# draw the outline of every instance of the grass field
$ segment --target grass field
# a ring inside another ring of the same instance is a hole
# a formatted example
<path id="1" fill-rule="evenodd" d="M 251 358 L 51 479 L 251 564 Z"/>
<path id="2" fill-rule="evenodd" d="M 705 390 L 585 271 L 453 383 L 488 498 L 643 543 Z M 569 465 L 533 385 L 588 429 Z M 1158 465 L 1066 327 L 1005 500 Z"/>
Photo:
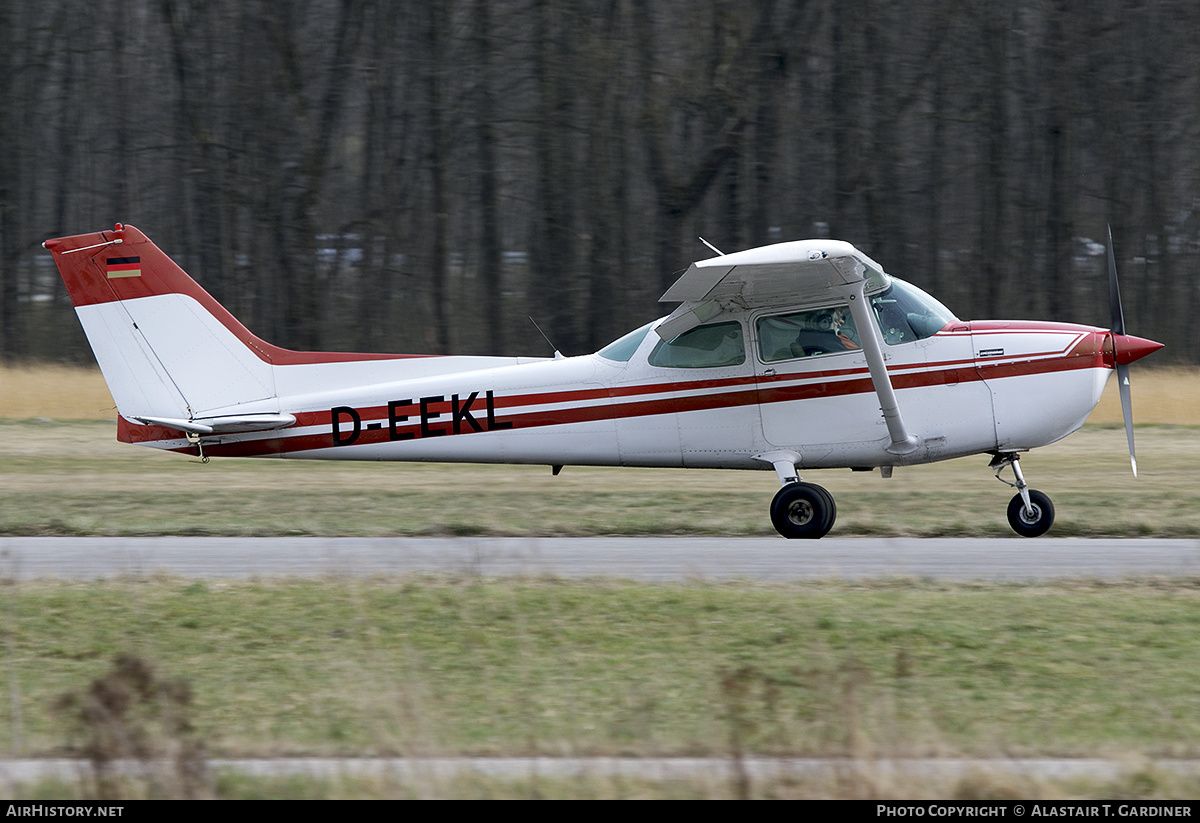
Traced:
<path id="1" fill-rule="evenodd" d="M 215 755 L 369 755 L 506 754 L 734 757 L 738 752 L 835 758 L 1101 756 L 1136 764 L 1137 758 L 1200 757 L 1200 585 L 1195 581 L 1021 585 L 945 585 L 910 580 L 778 585 L 703 583 L 652 585 L 617 581 L 497 580 L 469 577 L 217 583 L 154 579 L 85 583 L 29 583 L 6 588 L 3 618 L 8 691 L 0 747 L 14 754 L 55 754 L 103 735 L 124 740 L 137 728 L 158 740 L 197 739 Z M 126 712 L 118 730 L 75 722 L 58 698 L 101 676 L 121 651 L 150 662 L 160 682 L 185 681 L 192 699 L 170 711 L 187 715 L 191 732 L 168 734 L 159 690 Z"/>
<path id="2" fill-rule="evenodd" d="M 568 467 L 556 478 L 546 467 L 217 459 L 204 466 L 185 457 L 116 443 L 113 423 L 73 421 L 0 422 L 0 534 L 31 535 L 488 535 L 774 534 L 766 511 L 778 485 L 773 473 Z M 1052 534 L 1062 536 L 1141 535 L 1200 536 L 1200 428 L 1153 426 L 1138 428 L 1140 478 L 1131 478 L 1123 430 L 1093 426 L 1021 460 L 1027 479 L 1054 499 L 1058 515 Z M 897 470 L 893 478 L 831 470 L 806 474 L 836 495 L 839 512 L 833 535 L 1010 536 L 1004 510 L 1013 491 L 994 479 L 985 456 Z"/>
<path id="3" fill-rule="evenodd" d="M 874 781 L 755 785 L 750 796 L 920 797 L 1195 796 L 1200 785 L 1139 766 L 1147 758 L 1200 757 L 1200 582 L 1193 580 L 1080 581 L 1053 585 L 941 584 L 917 580 L 771 585 L 702 582 L 656 585 L 618 581 L 452 577 L 204 582 L 163 578 L 86 582 L 11 582 L 0 559 L 0 621 L 5 697 L 0 714 L 0 750 L 7 756 L 60 755 L 119 739 L 141 740 L 150 754 L 186 750 L 190 740 L 219 755 L 415 755 L 452 754 L 831 756 L 861 763 L 902 756 L 1104 756 L 1130 764 L 1129 776 L 1116 784 L 1013 783 L 984 775 L 947 784 Z M 555 479 L 546 468 L 219 460 L 206 464 L 116 443 L 107 400 L 70 369 L 33 399 L 12 369 L 0 373 L 0 534 L 770 534 L 765 508 L 777 485 L 772 473 L 567 468 Z M 1028 478 L 1056 500 L 1058 535 L 1200 535 L 1200 428 L 1195 371 L 1134 373 L 1138 420 L 1139 480 L 1130 478 L 1122 428 L 1101 405 L 1091 426 L 1022 460 Z M 1004 507 L 1011 495 L 976 458 L 901 470 L 890 480 L 847 472 L 813 472 L 840 501 L 836 534 L 1007 535 Z M 394 784 L 304 781 L 251 782 L 223 777 L 205 791 L 223 796 L 741 796 L 747 787 L 603 780 Z M 133 701 L 116 726 L 79 721 L 81 702 L 94 681 Z M 157 684 L 138 699 L 138 681 L 101 680 L 121 653 L 152 665 Z M 43 785 L 28 790 L 49 797 L 94 790 Z M 133 792 L 170 795 L 177 790 L 142 786 Z"/>
<path id="4" fill-rule="evenodd" d="M 182 457 L 116 443 L 114 424 L 93 419 L 113 413 L 96 371 L 63 368 L 43 373 L 28 369 L 0 370 L 5 383 L 0 403 L 0 534 L 135 535 L 432 535 L 773 534 L 765 511 L 778 485 L 773 473 L 567 467 L 558 478 L 542 467 L 219 459 L 203 466 Z M 1088 427 L 1059 443 L 1032 453 L 1021 462 L 1029 482 L 1052 496 L 1058 512 L 1053 534 L 1200 536 L 1200 370 L 1171 369 L 1136 374 L 1139 460 L 1140 479 L 1130 477 L 1119 408 L 1109 423 L 1116 393 L 1112 386 Z M 1005 507 L 1013 492 L 990 476 L 984 456 L 898 470 L 890 480 L 842 471 L 812 472 L 806 477 L 829 488 L 840 504 L 834 535 L 1008 535 Z"/>

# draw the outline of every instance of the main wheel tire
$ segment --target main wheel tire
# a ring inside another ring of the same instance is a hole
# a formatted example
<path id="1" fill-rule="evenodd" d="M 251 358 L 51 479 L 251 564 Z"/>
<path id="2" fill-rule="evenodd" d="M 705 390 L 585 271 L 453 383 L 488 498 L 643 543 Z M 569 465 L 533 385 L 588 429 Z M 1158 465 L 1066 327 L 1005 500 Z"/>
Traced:
<path id="1" fill-rule="evenodd" d="M 836 505 L 831 494 L 823 488 L 814 484 L 798 482 L 785 485 L 775 496 L 771 505 L 771 519 L 777 531 L 784 537 L 790 539 L 818 539 L 830 531 L 836 519 Z"/>
<path id="2" fill-rule="evenodd" d="M 837 513 L 837 509 L 835 501 L 831 493 L 823 487 L 813 484 L 812 487 L 825 498 L 828 508 L 828 524 L 825 529 L 825 533 L 831 530 L 836 520 Z"/>
<path id="3" fill-rule="evenodd" d="M 1055 512 L 1050 498 L 1041 491 L 1028 490 L 1032 512 L 1026 512 L 1024 502 L 1020 494 L 1013 497 L 1008 506 L 1007 514 L 1009 522 L 1014 531 L 1024 537 L 1036 537 L 1046 533 L 1054 522 Z"/>

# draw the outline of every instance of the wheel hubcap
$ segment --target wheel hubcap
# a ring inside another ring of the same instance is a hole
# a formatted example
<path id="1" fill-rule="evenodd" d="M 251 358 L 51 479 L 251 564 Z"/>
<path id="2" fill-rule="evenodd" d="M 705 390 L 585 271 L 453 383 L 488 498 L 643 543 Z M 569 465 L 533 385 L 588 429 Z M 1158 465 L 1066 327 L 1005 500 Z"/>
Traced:
<path id="1" fill-rule="evenodd" d="M 802 526 L 806 525 L 813 519 L 814 511 L 812 504 L 809 501 L 803 500 L 792 501 L 788 508 L 788 518 L 795 526 Z"/>

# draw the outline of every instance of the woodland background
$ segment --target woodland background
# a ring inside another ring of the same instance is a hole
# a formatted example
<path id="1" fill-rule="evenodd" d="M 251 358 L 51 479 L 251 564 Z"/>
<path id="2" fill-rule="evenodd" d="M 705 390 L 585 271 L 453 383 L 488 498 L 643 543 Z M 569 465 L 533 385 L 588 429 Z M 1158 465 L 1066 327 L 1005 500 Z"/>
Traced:
<path id="1" fill-rule="evenodd" d="M 930 290 L 962 318 L 1013 317 L 1110 325 L 1103 243 L 1112 222 L 1129 332 L 1167 343 L 1158 361 L 1200 363 L 1200 5 L 1193 0 L 761 0 L 393 0 L 0 0 L 0 361 L 92 359 L 42 239 L 130 223 L 142 229 L 258 335 L 287 348 L 549 355 L 526 316 L 531 314 L 566 355 L 589 351 L 669 309 L 656 300 L 688 262 L 711 256 L 698 235 L 728 252 L 768 242 L 827 236 L 853 242 L 895 274 Z"/>

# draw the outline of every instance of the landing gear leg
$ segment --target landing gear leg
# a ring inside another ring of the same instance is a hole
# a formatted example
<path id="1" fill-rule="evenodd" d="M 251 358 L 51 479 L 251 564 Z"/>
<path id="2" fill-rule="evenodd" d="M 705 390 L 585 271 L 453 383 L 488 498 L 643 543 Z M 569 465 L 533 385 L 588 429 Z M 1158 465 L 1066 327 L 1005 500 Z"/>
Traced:
<path id="1" fill-rule="evenodd" d="M 1008 504 L 1007 515 L 1010 525 L 1019 535 L 1026 537 L 1036 537 L 1045 533 L 1053 524 L 1055 513 L 1053 505 L 1049 497 L 1040 491 L 1029 489 L 1019 465 L 1019 456 L 1015 453 L 996 453 L 989 466 L 994 470 L 997 478 L 1006 484 L 1017 489 L 1017 493 Z M 1006 481 L 1001 475 L 1004 468 L 1010 466 L 1013 471 L 1015 482 Z"/>

